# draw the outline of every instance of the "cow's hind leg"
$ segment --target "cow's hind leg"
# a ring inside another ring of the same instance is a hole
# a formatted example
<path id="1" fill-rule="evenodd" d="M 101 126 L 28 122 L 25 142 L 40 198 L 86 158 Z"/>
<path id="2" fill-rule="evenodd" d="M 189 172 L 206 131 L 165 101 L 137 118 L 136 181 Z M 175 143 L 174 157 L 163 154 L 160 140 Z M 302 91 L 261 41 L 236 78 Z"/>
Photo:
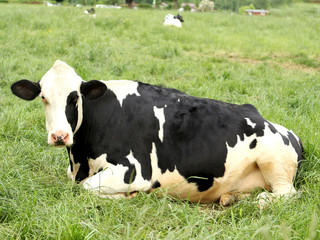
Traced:
<path id="1" fill-rule="evenodd" d="M 262 160 L 264 161 L 257 161 L 258 166 L 265 180 L 271 187 L 272 193 L 267 193 L 265 192 L 258 195 L 259 207 L 263 208 L 266 204 L 268 202 L 283 196 L 290 196 L 296 192 L 296 191 L 293 185 L 293 181 L 296 173 L 297 167 L 297 162 L 292 158 L 281 158 L 277 157 L 270 161 Z"/>

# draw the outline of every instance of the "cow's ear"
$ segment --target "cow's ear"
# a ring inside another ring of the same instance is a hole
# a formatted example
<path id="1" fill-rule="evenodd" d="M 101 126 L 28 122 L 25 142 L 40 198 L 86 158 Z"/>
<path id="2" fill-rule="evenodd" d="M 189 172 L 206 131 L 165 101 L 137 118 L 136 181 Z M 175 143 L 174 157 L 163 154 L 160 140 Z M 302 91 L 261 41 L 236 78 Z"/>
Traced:
<path id="1" fill-rule="evenodd" d="M 100 81 L 96 80 L 92 80 L 90 81 L 81 83 L 80 91 L 83 95 L 91 100 L 95 99 L 101 96 L 106 92 L 107 88 L 105 84 Z"/>
<path id="2" fill-rule="evenodd" d="M 25 100 L 27 100 L 29 101 L 34 99 L 39 95 L 41 91 L 40 85 L 37 81 L 37 83 L 24 79 L 23 79 L 16 82 L 11 85 L 11 89 L 13 93 L 14 94 L 19 97 Z"/>

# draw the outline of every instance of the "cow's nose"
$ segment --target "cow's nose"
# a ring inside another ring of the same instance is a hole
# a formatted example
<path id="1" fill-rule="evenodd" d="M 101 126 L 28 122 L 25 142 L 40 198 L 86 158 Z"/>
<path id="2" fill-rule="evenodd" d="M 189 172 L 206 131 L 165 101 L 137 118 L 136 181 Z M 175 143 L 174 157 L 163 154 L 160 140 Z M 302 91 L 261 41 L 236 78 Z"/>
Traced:
<path id="1" fill-rule="evenodd" d="M 57 131 L 51 135 L 51 138 L 53 142 L 56 146 L 66 145 L 66 144 L 69 139 L 69 134 L 67 132 L 61 131 Z"/>

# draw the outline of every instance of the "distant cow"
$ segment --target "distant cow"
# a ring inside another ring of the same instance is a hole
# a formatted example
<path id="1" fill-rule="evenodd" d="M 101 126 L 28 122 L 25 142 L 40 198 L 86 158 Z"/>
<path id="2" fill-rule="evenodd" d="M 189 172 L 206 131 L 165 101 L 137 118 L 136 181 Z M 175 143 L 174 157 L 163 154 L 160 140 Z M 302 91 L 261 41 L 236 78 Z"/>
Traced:
<path id="1" fill-rule="evenodd" d="M 163 24 L 165 26 L 169 26 L 182 27 L 182 22 L 184 22 L 183 17 L 179 14 L 175 16 L 171 14 L 167 14 L 164 19 Z"/>
<path id="2" fill-rule="evenodd" d="M 87 189 L 106 197 L 127 197 L 138 191 L 151 192 L 158 188 L 165 188 L 171 196 L 196 202 L 207 203 L 218 201 L 221 197 L 229 193 L 246 192 L 258 187 L 273 191 L 273 197 L 294 193 L 293 179 L 302 156 L 302 146 L 299 138 L 292 132 L 283 127 L 265 120 L 251 104 L 236 105 L 215 100 L 190 96 L 180 91 L 127 80 L 97 81 L 99 80 L 83 81 L 70 66 L 58 59 L 54 65 L 42 78 L 38 83 L 23 79 L 15 83 L 11 87 L 13 93 L 24 100 L 33 100 L 39 95 L 44 103 L 49 144 L 55 146 L 67 146 L 70 162 L 67 175 L 72 180 L 82 184 Z"/>
<path id="3" fill-rule="evenodd" d="M 92 8 L 90 9 L 88 9 L 83 12 L 88 15 L 93 17 L 94 19 L 96 16 L 96 14 L 94 9 Z"/>
<path id="4" fill-rule="evenodd" d="M 60 3 L 55 4 L 48 2 L 45 1 L 44 4 L 49 7 L 62 6 Z"/>
<path id="5" fill-rule="evenodd" d="M 94 8 L 102 8 L 117 9 L 121 9 L 121 6 L 110 5 L 98 4 L 94 6 L 96 7 Z"/>

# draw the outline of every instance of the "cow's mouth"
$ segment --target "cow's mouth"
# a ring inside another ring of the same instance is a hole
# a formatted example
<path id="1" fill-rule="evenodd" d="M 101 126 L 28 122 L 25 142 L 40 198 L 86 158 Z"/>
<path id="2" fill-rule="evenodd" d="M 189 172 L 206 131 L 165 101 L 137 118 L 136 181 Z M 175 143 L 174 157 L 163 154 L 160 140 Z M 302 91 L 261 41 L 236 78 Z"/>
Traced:
<path id="1" fill-rule="evenodd" d="M 55 145 L 53 146 L 58 147 L 63 147 L 67 145 L 63 142 L 57 142 L 53 144 Z"/>
<path id="2" fill-rule="evenodd" d="M 56 142 L 52 144 L 48 144 L 54 147 L 69 147 L 73 144 L 69 144 L 62 142 Z"/>
<path id="3" fill-rule="evenodd" d="M 65 146 L 65 141 L 61 138 L 58 137 L 54 144 L 56 145 L 54 146 Z"/>

